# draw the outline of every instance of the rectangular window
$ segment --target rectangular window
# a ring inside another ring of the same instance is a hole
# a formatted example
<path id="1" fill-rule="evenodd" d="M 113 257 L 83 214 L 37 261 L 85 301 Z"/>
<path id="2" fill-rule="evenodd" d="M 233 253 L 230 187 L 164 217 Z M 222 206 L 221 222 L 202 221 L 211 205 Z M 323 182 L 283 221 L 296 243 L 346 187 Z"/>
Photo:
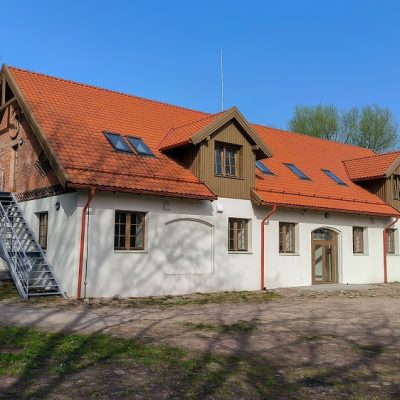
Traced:
<path id="1" fill-rule="evenodd" d="M 104 132 L 105 135 L 115 150 L 119 152 L 132 153 L 132 151 L 124 139 L 120 134 L 108 132 Z"/>
<path id="2" fill-rule="evenodd" d="M 279 253 L 295 253 L 296 235 L 296 224 L 292 223 L 280 222 L 279 225 Z"/>
<path id="3" fill-rule="evenodd" d="M 393 178 L 393 198 L 396 199 L 400 199 L 400 176 L 398 175 L 394 175 Z"/>
<path id="4" fill-rule="evenodd" d="M 323 172 L 330 178 L 338 184 L 343 186 L 347 186 L 345 182 L 332 172 L 330 170 L 322 169 Z"/>
<path id="5" fill-rule="evenodd" d="M 246 251 L 248 250 L 248 220 L 244 219 L 233 218 L 229 218 L 228 239 L 228 247 L 229 251 L 233 251 L 237 252 Z"/>
<path id="6" fill-rule="evenodd" d="M 134 148 L 137 152 L 139 154 L 145 156 L 154 156 L 153 152 L 150 149 L 141 138 L 129 136 L 127 138 L 129 142 Z"/>
<path id="7" fill-rule="evenodd" d="M 145 217 L 145 213 L 141 212 L 136 212 L 116 211 L 115 214 L 114 250 L 144 250 Z"/>
<path id="8" fill-rule="evenodd" d="M 396 250 L 395 239 L 396 233 L 396 229 L 388 229 L 387 234 L 388 235 L 387 240 L 388 253 L 391 254 L 395 254 Z"/>
<path id="9" fill-rule="evenodd" d="M 263 174 L 270 175 L 274 175 L 274 173 L 263 163 L 259 160 L 256 161 L 256 166 Z"/>
<path id="10" fill-rule="evenodd" d="M 48 212 L 42 212 L 37 214 L 39 219 L 39 233 L 38 237 L 39 241 L 39 244 L 43 250 L 46 250 L 47 248 L 48 227 Z"/>
<path id="11" fill-rule="evenodd" d="M 353 253 L 357 254 L 361 254 L 364 253 L 364 228 L 362 227 L 353 227 Z"/>
<path id="12" fill-rule="evenodd" d="M 237 176 L 238 160 L 238 152 L 237 148 L 221 145 L 215 145 L 215 166 L 214 170 L 216 175 L 229 176 Z"/>

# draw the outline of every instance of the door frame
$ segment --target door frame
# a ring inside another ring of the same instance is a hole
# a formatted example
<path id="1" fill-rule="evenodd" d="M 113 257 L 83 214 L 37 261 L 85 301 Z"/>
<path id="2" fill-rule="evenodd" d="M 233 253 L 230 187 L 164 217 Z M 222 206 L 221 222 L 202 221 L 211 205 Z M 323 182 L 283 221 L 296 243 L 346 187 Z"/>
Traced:
<path id="1" fill-rule="evenodd" d="M 312 285 L 326 284 L 339 283 L 339 232 L 329 227 L 320 227 L 311 231 L 311 271 Z M 325 251 L 324 247 L 328 245 L 332 245 L 334 254 L 333 260 L 334 267 L 332 270 L 332 282 L 322 281 L 315 281 L 315 257 L 314 259 L 315 252 L 315 247 L 317 243 L 323 246 L 323 252 L 322 250 L 323 258 L 323 271 L 327 270 L 325 269 Z M 313 233 L 319 230 L 324 229 L 330 231 L 335 237 L 331 240 L 323 240 L 313 239 Z"/>

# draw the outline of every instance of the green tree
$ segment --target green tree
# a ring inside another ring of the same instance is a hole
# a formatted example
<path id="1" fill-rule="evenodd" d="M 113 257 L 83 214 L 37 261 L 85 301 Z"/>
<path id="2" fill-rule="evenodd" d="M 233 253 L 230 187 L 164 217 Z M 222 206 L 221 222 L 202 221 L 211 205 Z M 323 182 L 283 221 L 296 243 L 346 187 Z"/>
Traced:
<path id="1" fill-rule="evenodd" d="M 350 124 L 353 128 L 348 130 L 348 143 L 359 146 L 368 148 L 380 152 L 393 148 L 397 143 L 397 124 L 392 114 L 389 109 L 376 106 L 365 106 L 359 111 L 353 109 L 343 115 L 342 121 L 346 120 L 353 120 Z"/>
<path id="2" fill-rule="evenodd" d="M 331 105 L 327 106 L 320 105 L 316 106 L 296 106 L 293 118 L 289 122 L 289 129 L 293 131 L 313 136 L 342 142 L 371 149 L 380 152 L 386 151 L 395 147 L 398 141 L 397 132 L 397 124 L 393 115 L 388 108 L 382 108 L 375 105 L 371 106 L 365 106 L 360 109 L 355 107 L 341 112 L 338 112 L 335 106 Z"/>
<path id="3" fill-rule="evenodd" d="M 299 105 L 301 106 L 296 106 L 294 116 L 289 122 L 289 127 L 292 131 L 306 134 L 311 136 L 333 140 L 337 140 L 339 131 L 339 117 L 338 112 L 335 106 L 331 105 L 323 106 L 325 105 L 307 106 Z"/>

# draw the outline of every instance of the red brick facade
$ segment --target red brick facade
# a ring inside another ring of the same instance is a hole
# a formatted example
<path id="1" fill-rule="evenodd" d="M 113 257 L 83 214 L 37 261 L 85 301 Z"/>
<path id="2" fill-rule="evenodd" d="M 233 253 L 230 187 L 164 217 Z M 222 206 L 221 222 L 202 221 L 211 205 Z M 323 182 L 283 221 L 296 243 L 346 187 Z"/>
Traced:
<path id="1" fill-rule="evenodd" d="M 24 114 L 22 114 L 18 104 L 15 102 L 8 107 L 0 117 L 0 183 L 2 191 L 11 191 L 16 192 L 21 199 L 27 199 L 43 197 L 53 194 L 61 189 L 59 182 L 46 156 L 38 142 Z"/>

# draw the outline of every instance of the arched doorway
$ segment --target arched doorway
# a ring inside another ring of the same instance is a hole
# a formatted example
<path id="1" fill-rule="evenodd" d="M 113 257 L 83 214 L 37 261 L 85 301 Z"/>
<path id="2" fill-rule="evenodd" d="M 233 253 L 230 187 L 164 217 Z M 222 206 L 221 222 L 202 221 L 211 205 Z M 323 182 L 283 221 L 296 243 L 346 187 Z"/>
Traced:
<path id="1" fill-rule="evenodd" d="M 338 283 L 338 234 L 332 230 L 325 228 L 321 228 L 312 232 L 312 284 L 334 283 Z"/>

